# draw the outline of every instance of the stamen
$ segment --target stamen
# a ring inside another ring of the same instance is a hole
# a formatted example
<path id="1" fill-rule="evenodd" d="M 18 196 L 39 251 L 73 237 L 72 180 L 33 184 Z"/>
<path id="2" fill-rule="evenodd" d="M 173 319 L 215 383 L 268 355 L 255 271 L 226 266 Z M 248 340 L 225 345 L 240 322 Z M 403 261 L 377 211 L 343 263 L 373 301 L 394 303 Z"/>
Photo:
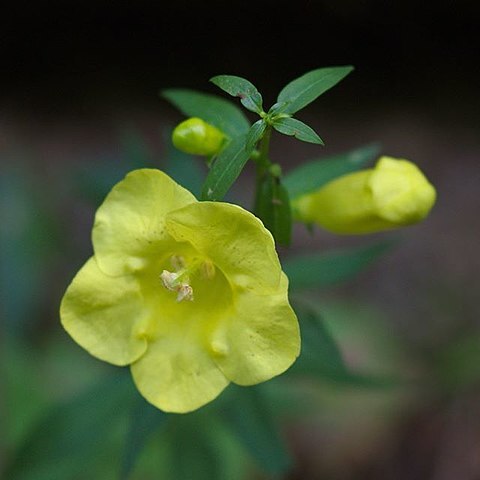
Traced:
<path id="1" fill-rule="evenodd" d="M 193 289 L 190 283 L 190 276 L 197 272 L 205 279 L 211 280 L 215 276 L 216 272 L 215 265 L 209 260 L 194 259 L 187 268 L 184 258 L 178 255 L 174 255 L 169 259 L 175 271 L 173 272 L 164 269 L 160 275 L 161 282 L 166 289 L 177 292 L 177 302 L 180 302 L 184 300 L 192 301 L 194 300 Z"/>
<path id="2" fill-rule="evenodd" d="M 170 260 L 171 264 L 175 271 L 177 271 L 177 272 L 185 268 L 185 261 L 183 257 L 179 255 L 173 255 Z"/>
<path id="3" fill-rule="evenodd" d="M 210 280 L 214 278 L 215 276 L 216 271 L 215 266 L 210 260 L 205 260 L 201 265 L 201 270 L 203 277 Z"/>
<path id="4" fill-rule="evenodd" d="M 164 287 L 171 291 L 176 291 L 178 286 L 178 282 L 179 274 L 177 273 L 166 271 L 168 270 L 163 270 L 160 276 L 160 278 Z"/>
<path id="5" fill-rule="evenodd" d="M 186 284 L 181 284 L 177 290 L 177 296 L 176 300 L 177 302 L 181 302 L 183 300 L 193 301 L 194 300 L 193 291 L 192 287 L 190 285 Z"/>

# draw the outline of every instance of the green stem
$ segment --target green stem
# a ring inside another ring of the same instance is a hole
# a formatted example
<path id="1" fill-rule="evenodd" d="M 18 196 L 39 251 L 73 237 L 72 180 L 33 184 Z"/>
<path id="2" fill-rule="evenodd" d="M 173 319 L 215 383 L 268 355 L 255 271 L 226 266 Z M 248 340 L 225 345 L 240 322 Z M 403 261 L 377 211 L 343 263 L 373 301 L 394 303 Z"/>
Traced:
<path id="1" fill-rule="evenodd" d="M 256 183 L 255 198 L 254 209 L 256 212 L 258 203 L 260 191 L 261 186 L 266 173 L 271 164 L 269 157 L 269 152 L 272 128 L 269 124 L 266 129 L 263 137 L 261 141 L 259 151 L 259 155 L 256 161 Z"/>

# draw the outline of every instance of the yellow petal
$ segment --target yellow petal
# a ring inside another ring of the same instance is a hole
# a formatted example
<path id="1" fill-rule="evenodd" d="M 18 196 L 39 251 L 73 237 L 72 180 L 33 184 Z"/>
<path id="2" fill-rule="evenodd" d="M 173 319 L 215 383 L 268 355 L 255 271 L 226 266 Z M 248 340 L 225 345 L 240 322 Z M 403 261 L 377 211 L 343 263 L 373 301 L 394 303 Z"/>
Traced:
<path id="1" fill-rule="evenodd" d="M 384 155 L 377 163 L 369 179 L 368 184 L 371 191 L 376 211 L 379 217 L 396 225 L 409 225 L 423 220 L 428 214 L 435 203 L 436 195 L 435 189 L 416 165 L 408 160 L 391 158 Z"/>
<path id="2" fill-rule="evenodd" d="M 171 240 L 165 229 L 165 215 L 171 211 L 196 201 L 195 197 L 187 190 L 179 185 L 163 172 L 153 169 L 140 169 L 130 173 L 112 189 L 96 213 L 95 222 L 92 234 L 92 238 L 96 259 L 100 268 L 106 273 L 112 275 L 119 275 L 140 270 L 148 263 L 148 259 L 159 251 L 164 250 Z"/>
<path id="3" fill-rule="evenodd" d="M 253 214 L 236 205 L 220 202 L 198 202 L 172 212 L 167 217 L 166 229 L 178 241 L 188 241 L 202 255 L 210 259 L 223 273 L 234 286 L 267 294 L 279 286 L 281 268 L 271 234 Z"/>
<path id="4" fill-rule="evenodd" d="M 212 336 L 210 344 L 215 360 L 229 380 L 240 385 L 252 385 L 269 379 L 282 373 L 293 364 L 300 351 L 300 337 L 298 321 L 294 312 L 288 302 L 287 296 L 288 280 L 283 273 L 281 284 L 276 295 L 258 296 L 248 291 L 238 297 L 234 312 L 218 326 Z"/>
<path id="5" fill-rule="evenodd" d="M 145 352 L 147 344 L 139 329 L 148 313 L 144 306 L 137 282 L 132 276 L 110 277 L 104 274 L 98 267 L 93 256 L 86 263 L 77 274 L 69 286 L 62 300 L 60 310 L 61 322 L 66 330 L 76 342 L 94 356 L 110 363 L 121 366 L 126 365 L 137 359 Z"/>
<path id="6" fill-rule="evenodd" d="M 217 397 L 229 383 L 221 371 L 209 355 L 207 350 L 191 332 L 180 329 L 170 329 L 167 335 L 157 337 L 149 346 L 145 355 L 131 365 L 131 369 L 134 381 L 141 394 L 151 403 L 165 412 L 184 413 L 197 409 Z"/>

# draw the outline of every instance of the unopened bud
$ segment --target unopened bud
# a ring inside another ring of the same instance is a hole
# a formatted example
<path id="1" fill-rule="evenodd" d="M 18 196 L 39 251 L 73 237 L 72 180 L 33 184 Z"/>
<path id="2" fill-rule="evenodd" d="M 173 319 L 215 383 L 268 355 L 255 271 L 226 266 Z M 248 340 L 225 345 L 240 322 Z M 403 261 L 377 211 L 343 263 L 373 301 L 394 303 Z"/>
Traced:
<path id="1" fill-rule="evenodd" d="M 342 234 L 356 234 L 371 233 L 417 223 L 426 217 L 435 203 L 436 191 L 416 165 L 407 160 L 381 157 L 373 168 L 345 175 L 329 182 L 317 191 L 302 196 L 292 201 L 295 219 L 308 223 L 314 223 L 332 232 Z"/>
<path id="2" fill-rule="evenodd" d="M 225 138 L 224 134 L 217 128 L 196 117 L 192 117 L 180 123 L 174 130 L 172 136 L 173 143 L 177 149 L 189 154 L 210 156 L 218 153 L 221 148 Z"/>

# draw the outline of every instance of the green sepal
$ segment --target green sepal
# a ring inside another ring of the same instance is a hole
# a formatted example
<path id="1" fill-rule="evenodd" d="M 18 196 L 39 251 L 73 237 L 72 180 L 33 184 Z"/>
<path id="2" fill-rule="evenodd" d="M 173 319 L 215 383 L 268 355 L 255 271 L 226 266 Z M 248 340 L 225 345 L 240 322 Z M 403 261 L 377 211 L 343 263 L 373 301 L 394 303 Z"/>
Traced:
<path id="1" fill-rule="evenodd" d="M 283 178 L 283 182 L 289 193 L 291 198 L 294 199 L 302 195 L 315 191 L 330 181 L 340 176 L 360 169 L 376 158 L 380 151 L 380 144 L 370 144 L 351 151 L 323 159 L 315 160 L 306 163 L 286 174 Z"/>
<path id="2" fill-rule="evenodd" d="M 342 66 L 338 67 L 330 67 L 317 69 L 309 72 L 294 80 L 285 86 L 280 93 L 277 100 L 278 103 L 285 102 L 285 106 L 277 111 L 279 112 L 293 114 L 308 105 L 325 92 L 334 86 L 350 73 L 354 68 L 351 66 Z"/>
<path id="3" fill-rule="evenodd" d="M 262 119 L 254 123 L 251 127 L 247 135 L 246 142 L 246 146 L 247 150 L 251 149 L 251 151 L 262 137 L 267 127 L 267 123 Z"/>
<path id="4" fill-rule="evenodd" d="M 227 135 L 233 137 L 246 134 L 250 128 L 250 124 L 242 110 L 227 100 L 217 96 L 186 89 L 168 89 L 162 91 L 161 95 L 175 106 L 188 117 L 198 117 L 219 129 Z"/>
<path id="5" fill-rule="evenodd" d="M 336 250 L 325 253 L 304 254 L 288 258 L 283 262 L 283 268 L 289 279 L 289 286 L 291 290 L 319 287 L 325 287 L 347 281 L 351 279 L 374 262 L 378 258 L 392 248 L 396 242 L 392 240 L 374 243 L 370 245 L 340 250 Z"/>
<path id="6" fill-rule="evenodd" d="M 210 79 L 210 81 L 227 93 L 235 97 L 240 98 L 242 105 L 249 110 L 255 113 L 261 114 L 263 111 L 263 100 L 261 94 L 253 84 L 247 80 L 241 77 L 229 75 L 219 75 Z"/>
<path id="7" fill-rule="evenodd" d="M 292 220 L 290 201 L 288 193 L 278 177 L 268 174 L 262 180 L 257 195 L 255 209 L 256 215 L 261 219 L 265 226 L 272 234 L 277 244 L 288 246 L 291 240 Z"/>
<path id="8" fill-rule="evenodd" d="M 284 134 L 288 136 L 293 136 L 299 140 L 310 143 L 324 145 L 323 141 L 313 129 L 304 123 L 296 119 L 288 117 L 281 117 L 273 120 L 272 123 L 273 127 L 280 133 Z"/>
<path id="9" fill-rule="evenodd" d="M 246 136 L 244 135 L 232 139 L 218 155 L 214 161 L 203 185 L 202 190 L 201 200 L 217 201 L 222 199 L 241 172 L 244 166 L 250 157 L 253 148 L 246 148 Z"/>

